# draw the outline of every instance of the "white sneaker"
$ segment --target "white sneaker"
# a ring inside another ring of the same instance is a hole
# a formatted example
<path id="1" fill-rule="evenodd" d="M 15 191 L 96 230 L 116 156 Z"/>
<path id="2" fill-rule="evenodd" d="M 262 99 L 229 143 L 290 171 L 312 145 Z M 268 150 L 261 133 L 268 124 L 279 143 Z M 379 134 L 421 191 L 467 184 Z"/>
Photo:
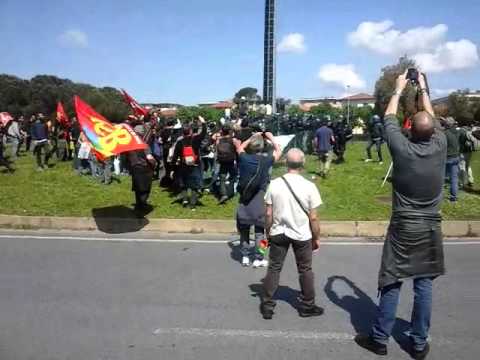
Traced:
<path id="1" fill-rule="evenodd" d="M 252 263 L 253 268 L 266 267 L 268 266 L 268 260 L 260 260 L 256 259 L 255 261 L 254 259 L 253 265 Z"/>
<path id="2" fill-rule="evenodd" d="M 246 267 L 250 266 L 250 260 L 248 256 L 243 256 L 242 259 L 242 266 Z"/>
<path id="3" fill-rule="evenodd" d="M 367 163 L 374 161 L 371 159 L 365 159 L 364 162 Z"/>

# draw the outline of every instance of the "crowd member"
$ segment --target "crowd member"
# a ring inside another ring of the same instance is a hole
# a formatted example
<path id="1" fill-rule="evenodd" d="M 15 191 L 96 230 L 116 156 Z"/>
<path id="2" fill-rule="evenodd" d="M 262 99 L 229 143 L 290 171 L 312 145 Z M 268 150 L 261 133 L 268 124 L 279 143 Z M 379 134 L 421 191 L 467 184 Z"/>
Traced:
<path id="1" fill-rule="evenodd" d="M 202 175 L 200 157 L 200 147 L 202 142 L 206 136 L 207 132 L 207 126 L 203 117 L 199 116 L 199 120 L 201 124 L 201 129 L 200 133 L 194 134 L 192 124 L 185 124 L 183 127 L 183 138 L 179 139 L 175 146 L 172 161 L 175 165 L 178 161 L 180 165 L 178 169 L 180 178 L 180 187 L 182 191 L 180 197 L 184 207 L 188 206 L 195 211 L 198 200 L 199 192 L 202 187 Z"/>
<path id="2" fill-rule="evenodd" d="M 238 155 L 238 161 L 239 179 L 238 190 L 240 198 L 236 216 L 237 220 L 237 228 L 240 235 L 240 242 L 242 257 L 242 266 L 250 266 L 250 227 L 254 227 L 256 249 L 261 241 L 265 238 L 265 216 L 264 195 L 270 179 L 270 171 L 273 164 L 281 158 L 281 150 L 271 133 L 267 132 L 263 134 L 259 133 L 255 134 L 241 144 L 239 140 L 236 141 L 236 147 Z M 268 262 L 260 252 L 255 251 L 253 267 L 267 266 Z M 265 140 L 267 140 L 273 145 L 274 149 L 272 155 L 264 155 Z"/>
<path id="3" fill-rule="evenodd" d="M 314 275 L 312 269 L 312 251 L 319 248 L 320 227 L 317 216 L 317 209 L 322 203 L 321 197 L 315 184 L 303 178 L 300 173 L 305 163 L 305 155 L 300 149 L 294 148 L 288 151 L 286 158 L 288 173 L 283 176 L 272 181 L 269 186 L 265 196 L 266 212 L 266 233 L 270 243 L 269 262 L 267 274 L 264 280 L 264 295 L 262 299 L 261 310 L 264 319 L 271 319 L 274 312 L 275 303 L 274 296 L 279 284 L 280 275 L 290 244 L 294 252 L 297 266 L 301 291 L 300 304 L 298 311 L 301 317 L 321 316 L 325 310 L 315 305 Z"/>
<path id="4" fill-rule="evenodd" d="M 25 141 L 26 151 L 29 152 L 31 147 L 32 136 L 31 131 L 32 133 L 32 126 L 36 119 L 35 115 L 32 115 L 29 120 L 25 120 L 23 124 L 23 128 L 22 129 L 25 135 Z"/>
<path id="5" fill-rule="evenodd" d="M 69 159 L 73 160 L 73 165 L 72 165 L 75 170 L 78 170 L 80 166 L 80 161 L 78 155 L 81 144 L 80 140 L 79 142 L 81 131 L 80 125 L 76 117 L 73 117 L 71 123 L 70 132 L 70 136 L 71 142 L 74 146 L 69 146 L 70 151 L 69 155 Z"/>
<path id="6" fill-rule="evenodd" d="M 384 139 L 384 127 L 381 119 L 378 115 L 374 115 L 369 122 L 368 128 L 369 140 L 366 149 L 367 154 L 367 158 L 364 162 L 371 162 L 373 161 L 371 152 L 371 148 L 375 145 L 377 151 L 379 164 L 383 164 L 382 150 L 382 146 Z"/>
<path id="7" fill-rule="evenodd" d="M 444 123 L 445 129 L 445 134 L 447 141 L 447 149 L 446 170 L 445 174 L 450 184 L 450 195 L 449 200 L 452 202 L 456 202 L 458 198 L 459 178 L 460 150 L 460 133 L 456 127 L 456 123 L 454 119 L 449 116 Z"/>
<path id="8" fill-rule="evenodd" d="M 167 187 L 173 185 L 173 178 L 172 174 L 177 166 L 172 162 L 174 147 L 177 139 L 175 135 L 175 131 L 174 127 L 175 123 L 173 120 L 169 120 L 164 127 L 160 130 L 159 137 L 161 141 L 163 149 L 163 161 L 165 168 L 165 174 L 164 178 L 160 180 L 161 184 Z"/>
<path id="9" fill-rule="evenodd" d="M 248 118 L 244 118 L 239 121 L 240 123 L 240 127 L 235 132 L 234 137 L 240 141 L 240 142 L 244 142 L 252 136 L 253 132 L 252 128 L 250 126 L 250 122 Z"/>
<path id="10" fill-rule="evenodd" d="M 10 122 L 7 129 L 7 141 L 10 145 L 10 157 L 11 161 L 15 161 L 19 155 L 20 145 L 22 139 L 22 135 L 19 124 L 18 120 L 14 117 Z"/>
<path id="11" fill-rule="evenodd" d="M 42 171 L 48 168 L 48 162 L 51 155 L 49 142 L 48 137 L 48 130 L 47 125 L 44 121 L 44 117 L 42 113 L 39 113 L 36 118 L 35 122 L 32 126 L 32 138 L 34 145 L 34 149 L 33 151 L 36 156 L 37 170 Z M 42 162 L 42 152 L 45 155 Z"/>
<path id="12" fill-rule="evenodd" d="M 464 188 L 467 187 L 473 187 L 474 183 L 474 179 L 473 172 L 471 166 L 471 162 L 472 156 L 474 151 L 477 151 L 480 147 L 480 141 L 474 136 L 471 128 L 467 128 L 465 127 L 460 130 L 459 140 L 461 156 L 460 179 L 461 186 Z"/>
<path id="13" fill-rule="evenodd" d="M 318 155 L 320 162 L 320 169 L 319 173 L 321 177 L 326 178 L 329 172 L 333 154 L 332 149 L 335 142 L 335 138 L 332 129 L 327 126 L 327 120 L 324 119 L 321 124 L 321 127 L 316 131 L 314 139 L 314 147 Z"/>
<path id="14" fill-rule="evenodd" d="M 439 130 L 428 93 L 424 74 L 419 74 L 418 86 L 419 104 L 424 109 L 413 116 L 412 122 L 411 139 L 405 138 L 396 118 L 400 98 L 409 81 L 406 72 L 396 79 L 396 90 L 391 98 L 385 114 L 385 124 L 386 140 L 393 159 L 393 190 L 392 217 L 384 245 L 378 284 L 380 295 L 379 312 L 369 335 L 358 334 L 355 341 L 361 346 L 379 355 L 386 355 L 388 341 L 394 327 L 402 282 L 408 279 L 413 279 L 414 295 L 410 337 L 412 342 L 411 355 L 414 359 L 425 359 L 429 351 L 428 337 L 432 308 L 432 286 L 434 278 L 444 273 L 444 262 L 440 212 L 442 200 L 442 192 L 447 150 L 447 141 L 445 135 Z"/>
<path id="15" fill-rule="evenodd" d="M 216 151 L 216 159 L 219 165 L 219 184 L 220 182 L 219 191 L 219 203 L 222 204 L 229 200 L 229 195 L 229 191 L 227 191 L 227 180 L 231 187 L 233 187 L 237 177 L 236 156 L 236 148 L 233 139 L 232 130 L 230 124 L 224 124 L 219 133 L 215 134 L 214 139 Z M 233 189 L 230 193 L 233 196 Z"/>
<path id="16" fill-rule="evenodd" d="M 11 167 L 11 163 L 4 157 L 4 138 L 7 130 L 6 129 L 3 125 L 4 124 L 0 123 L 0 166 L 2 166 L 6 167 L 9 172 L 13 173 L 14 169 Z"/>
<path id="17" fill-rule="evenodd" d="M 57 159 L 61 161 L 65 161 L 68 160 L 68 148 L 70 140 L 70 138 L 69 129 L 63 125 L 57 123 L 58 130 L 57 131 L 57 152 L 56 150 Z"/>
<path id="18" fill-rule="evenodd" d="M 335 140 L 334 145 L 334 152 L 336 156 L 336 162 L 340 164 L 345 162 L 344 155 L 346 149 L 347 141 L 351 139 L 353 135 L 352 134 L 352 130 L 344 120 L 341 120 L 334 123 L 333 127 L 333 131 Z"/>
<path id="19" fill-rule="evenodd" d="M 147 147 L 145 150 L 140 150 L 128 152 L 126 154 L 127 161 L 129 166 L 132 178 L 132 190 L 135 194 L 135 210 L 140 216 L 151 210 L 151 205 L 147 202 L 150 195 L 155 165 L 155 161 L 150 152 L 150 148 Z M 137 124 L 134 128 L 134 130 L 142 139 L 145 135 L 146 131 L 144 124 Z"/>
<path id="20" fill-rule="evenodd" d="M 77 147 L 78 147 L 78 152 L 76 152 L 77 160 L 77 166 L 75 169 L 79 175 L 85 175 L 90 171 L 91 173 L 91 168 L 89 164 L 90 155 L 91 151 L 91 146 L 83 132 L 81 132 L 79 136 Z"/>

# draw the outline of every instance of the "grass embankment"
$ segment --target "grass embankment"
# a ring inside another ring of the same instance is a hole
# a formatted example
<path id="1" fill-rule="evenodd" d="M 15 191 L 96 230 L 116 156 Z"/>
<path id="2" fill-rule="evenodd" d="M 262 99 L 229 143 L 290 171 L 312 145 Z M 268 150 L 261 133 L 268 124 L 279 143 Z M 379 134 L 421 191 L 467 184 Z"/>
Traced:
<path id="1" fill-rule="evenodd" d="M 133 194 L 130 190 L 131 184 L 129 177 L 116 177 L 115 181 L 109 186 L 99 184 L 90 176 L 78 176 L 72 171 L 70 162 L 57 162 L 55 166 L 44 172 L 37 172 L 33 157 L 29 154 L 20 158 L 16 165 L 17 169 L 15 174 L 0 173 L 0 214 L 51 216 L 91 216 L 94 209 L 131 207 L 133 200 Z M 363 161 L 365 154 L 364 143 L 349 144 L 345 164 L 339 165 L 333 164 L 329 178 L 323 179 L 316 177 L 314 181 L 319 187 L 324 203 L 320 210 L 320 218 L 330 220 L 387 220 L 390 213 L 390 201 L 391 187 L 389 183 L 381 190 L 380 185 L 390 163 L 388 152 L 384 146 L 385 161 L 382 166 L 375 162 L 366 164 Z M 202 206 L 198 206 L 196 212 L 183 208 L 177 203 L 172 203 L 175 197 L 167 191 L 154 185 L 150 201 L 156 208 L 147 217 L 156 218 L 233 219 L 236 200 L 231 200 L 225 205 L 217 205 L 216 199 L 210 195 L 202 196 Z M 460 202 L 454 205 L 445 201 L 443 208 L 444 218 L 452 220 L 480 220 L 480 187 L 476 187 L 472 193 L 460 192 Z M 308 157 L 304 175 L 310 180 L 319 166 L 314 156 Z M 480 155 L 474 154 L 473 166 L 476 177 L 480 180 Z M 279 164 L 274 170 L 274 177 L 283 174 L 286 169 Z"/>

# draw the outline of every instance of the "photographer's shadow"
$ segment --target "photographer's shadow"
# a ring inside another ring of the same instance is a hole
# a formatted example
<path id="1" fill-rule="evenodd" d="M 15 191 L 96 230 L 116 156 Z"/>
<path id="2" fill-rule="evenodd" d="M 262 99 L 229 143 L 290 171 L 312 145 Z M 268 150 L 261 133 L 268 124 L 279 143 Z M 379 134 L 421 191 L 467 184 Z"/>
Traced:
<path id="1" fill-rule="evenodd" d="M 356 334 L 369 334 L 373 325 L 378 309 L 376 303 L 351 280 L 344 276 L 330 276 L 324 289 L 327 296 L 331 302 L 343 309 L 350 314 L 350 320 Z M 410 331 L 410 323 L 401 318 L 397 318 L 392 334 L 392 336 L 404 351 L 408 353 L 410 344 L 409 339 L 405 332 Z M 340 298 L 333 289 L 333 284 L 336 279 L 342 281 L 352 289 L 354 295 L 346 295 Z"/>
<path id="2" fill-rule="evenodd" d="M 287 286 L 278 286 L 277 290 L 274 297 L 275 300 L 280 301 L 287 303 L 295 309 L 299 308 L 298 307 L 299 301 L 298 299 L 300 295 L 300 291 L 295 290 Z M 263 283 L 259 283 L 255 284 L 248 285 L 252 292 L 251 297 L 258 297 L 260 300 L 260 305 L 261 305 L 263 294 Z"/>

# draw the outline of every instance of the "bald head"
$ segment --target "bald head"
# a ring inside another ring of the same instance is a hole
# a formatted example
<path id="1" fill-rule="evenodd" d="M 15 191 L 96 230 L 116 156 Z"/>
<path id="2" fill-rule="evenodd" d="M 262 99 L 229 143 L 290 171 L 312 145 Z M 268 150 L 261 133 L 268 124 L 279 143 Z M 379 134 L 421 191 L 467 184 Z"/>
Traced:
<path id="1" fill-rule="evenodd" d="M 305 157 L 304 152 L 297 148 L 291 148 L 287 153 L 286 158 L 287 168 L 290 169 L 297 170 L 303 168 L 305 161 Z"/>
<path id="2" fill-rule="evenodd" d="M 432 116 L 428 113 L 424 111 L 421 111 L 414 115 L 412 123 L 412 127 L 411 132 L 413 141 L 429 141 L 434 132 L 434 120 Z"/>

